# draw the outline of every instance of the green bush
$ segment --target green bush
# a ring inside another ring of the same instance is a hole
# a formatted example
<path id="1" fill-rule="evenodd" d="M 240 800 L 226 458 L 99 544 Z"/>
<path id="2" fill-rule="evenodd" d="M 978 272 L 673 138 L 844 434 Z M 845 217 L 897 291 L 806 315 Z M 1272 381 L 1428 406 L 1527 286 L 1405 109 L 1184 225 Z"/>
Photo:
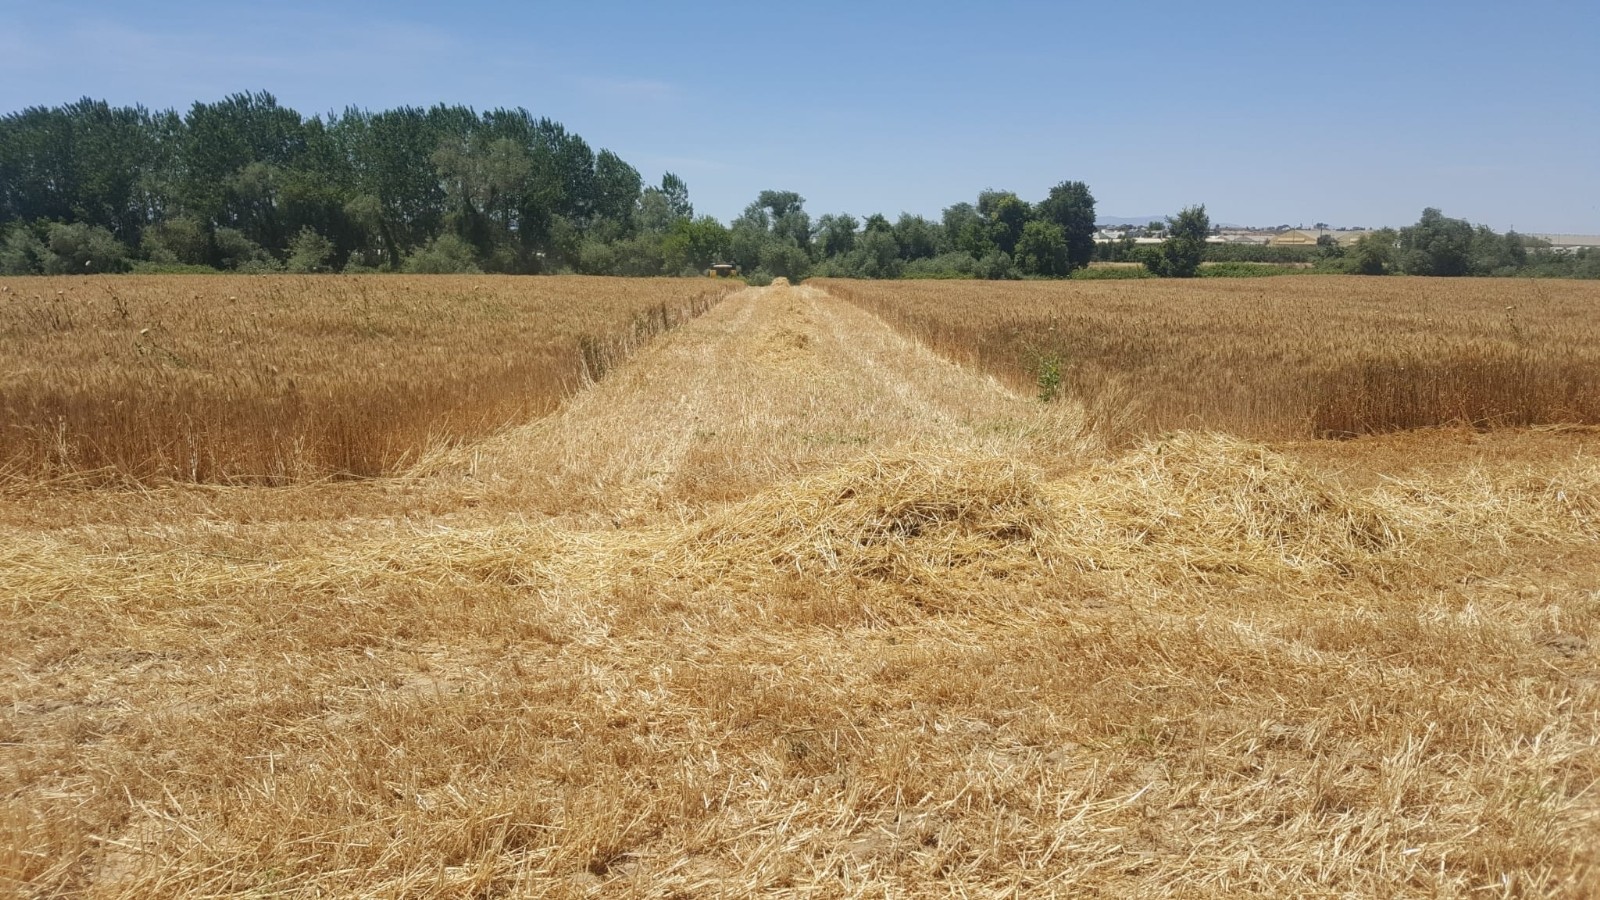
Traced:
<path id="1" fill-rule="evenodd" d="M 270 257 L 263 259 L 249 259 L 241 263 L 233 270 L 240 274 L 260 275 L 277 274 L 284 272 L 283 264 Z"/>
<path id="2" fill-rule="evenodd" d="M 208 227 L 193 216 L 176 216 L 152 225 L 144 230 L 141 242 L 141 249 L 145 257 L 152 262 L 163 264 L 208 265 L 212 263 L 212 242 Z"/>
<path id="3" fill-rule="evenodd" d="M 613 262 L 609 274 L 631 277 L 648 277 L 662 275 L 666 265 L 663 250 L 663 241 L 661 235 L 647 233 L 619 241 L 613 244 Z"/>
<path id="4" fill-rule="evenodd" d="M 958 251 L 952 251 L 929 258 L 912 260 L 905 264 L 902 274 L 903 279 L 965 279 L 974 278 L 978 267 L 978 261 L 969 253 Z"/>
<path id="5" fill-rule="evenodd" d="M 259 271 L 264 267 L 275 270 L 279 268 L 268 252 L 253 241 L 241 231 L 231 228 L 217 228 L 213 236 L 218 264 L 223 269 L 243 271 Z"/>
<path id="6" fill-rule="evenodd" d="M 43 271 L 44 261 L 49 252 L 43 243 L 30 227 L 19 224 L 9 230 L 0 246 L 0 275 L 34 275 Z"/>
<path id="7" fill-rule="evenodd" d="M 976 277 L 988 280 L 1012 280 L 1019 279 L 1020 275 L 1016 268 L 1010 255 L 1000 250 L 994 250 L 978 261 L 975 271 Z"/>
<path id="8" fill-rule="evenodd" d="M 591 238 L 583 241 L 579 246 L 575 266 L 577 273 L 588 275 L 614 275 L 617 259 L 614 244 Z"/>
<path id="9" fill-rule="evenodd" d="M 1148 279 L 1156 276 L 1144 266 L 1119 265 L 1121 266 L 1094 266 L 1076 270 L 1069 277 L 1074 280 L 1113 280 Z"/>
<path id="10" fill-rule="evenodd" d="M 1197 276 L 1207 245 L 1205 241 L 1210 229 L 1210 223 L 1204 205 L 1182 209 L 1178 216 L 1169 220 L 1168 239 L 1160 245 L 1156 253 L 1146 258 L 1146 267 L 1161 277 L 1184 278 Z"/>
<path id="11" fill-rule="evenodd" d="M 219 270 L 209 266 L 170 262 L 159 262 L 148 260 L 139 260 L 131 263 L 131 270 L 132 274 L 152 275 L 217 274 Z"/>
<path id="12" fill-rule="evenodd" d="M 305 226 L 291 241 L 289 247 L 289 255 L 286 265 L 288 271 L 298 273 L 313 273 L 330 271 L 329 263 L 336 249 L 331 241 L 311 227 Z"/>
<path id="13" fill-rule="evenodd" d="M 474 251 L 470 244 L 458 236 L 446 233 L 436 238 L 428 245 L 414 252 L 405 260 L 403 271 L 412 274 L 481 274 L 481 270 L 477 263 Z"/>
<path id="14" fill-rule="evenodd" d="M 48 255 L 43 260 L 44 274 L 89 274 L 122 272 L 127 270 L 127 248 L 105 228 L 81 223 L 64 224 L 58 223 L 49 226 L 47 232 Z"/>
<path id="15" fill-rule="evenodd" d="M 1536 249 L 1530 253 L 1527 266 L 1519 274 L 1531 277 L 1594 279 L 1600 279 L 1600 249 L 1584 248 L 1573 251 L 1565 252 L 1543 249 Z"/>
<path id="16" fill-rule="evenodd" d="M 1315 262 L 1321 249 L 1317 247 L 1267 245 L 1259 244 L 1229 244 L 1207 243 L 1202 256 L 1203 262 L 1241 262 L 1289 264 Z"/>
<path id="17" fill-rule="evenodd" d="M 1313 270 L 1282 265 L 1244 262 L 1203 263 L 1198 273 L 1201 277 L 1266 277 L 1286 275 L 1304 274 Z"/>

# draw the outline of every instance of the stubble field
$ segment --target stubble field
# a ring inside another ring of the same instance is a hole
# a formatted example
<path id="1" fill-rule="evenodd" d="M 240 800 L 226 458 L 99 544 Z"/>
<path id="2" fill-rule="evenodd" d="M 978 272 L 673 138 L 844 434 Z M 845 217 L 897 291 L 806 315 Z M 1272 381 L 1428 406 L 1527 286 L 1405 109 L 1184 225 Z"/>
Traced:
<path id="1" fill-rule="evenodd" d="M 1530 415 L 1541 427 L 1425 429 L 1339 441 L 1309 440 L 1302 394 L 1249 403 L 1244 388 L 1206 399 L 1237 379 L 1264 386 L 1274 358 L 1292 385 L 1350 346 L 1316 328 L 1289 342 L 1279 317 L 1234 318 L 1232 334 L 1156 307 L 1234 295 L 1238 309 L 1269 307 L 1302 279 L 1101 287 L 829 284 L 741 291 L 650 343 L 547 415 L 427 454 L 378 478 L 251 485 L 13 475 L 0 505 L 0 885 L 36 897 L 625 896 L 1588 897 L 1600 890 L 1600 437 L 1578 405 Z M 1392 333 L 1379 350 L 1448 367 L 1458 348 L 1523 347 L 1534 387 L 1567 371 L 1566 396 L 1584 402 L 1586 338 L 1598 328 L 1593 293 L 1553 285 L 1548 307 L 1476 294 L 1477 285 L 1426 285 L 1349 299 L 1365 347 L 1387 332 L 1373 312 L 1417 323 L 1417 350 Z M 1039 403 L 1037 355 L 1053 314 L 1065 361 L 1058 399 Z M 478 279 L 505 298 L 559 280 Z M 650 283 L 590 281 L 599 296 L 621 297 Z M 551 340 L 535 326 L 484 354 Z M 456 283 L 415 278 L 414 304 Z M 1307 300 L 1325 318 L 1344 308 L 1321 296 Z M 1524 342 L 1497 331 L 1514 311 Z"/>

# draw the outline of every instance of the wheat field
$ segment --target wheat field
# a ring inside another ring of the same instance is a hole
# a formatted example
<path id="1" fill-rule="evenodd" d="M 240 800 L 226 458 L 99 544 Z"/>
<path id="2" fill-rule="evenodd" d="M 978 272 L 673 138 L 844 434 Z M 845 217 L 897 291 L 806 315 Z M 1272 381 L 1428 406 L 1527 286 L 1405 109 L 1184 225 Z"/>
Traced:
<path id="1" fill-rule="evenodd" d="M 638 343 L 702 311 L 728 290 L 726 286 L 674 279 L 637 281 L 577 277 L 516 280 L 496 277 L 146 277 L 7 278 L 0 292 L 0 472 L 95 481 L 168 479 L 279 484 L 318 478 L 386 474 L 437 450 L 551 411 L 585 381 L 621 359 Z"/>
<path id="2" fill-rule="evenodd" d="M 1221 421 L 1150 435 L 1150 405 L 1078 379 L 1041 404 L 1034 370 L 1008 370 L 961 337 L 991 321 L 969 306 L 914 307 L 913 286 L 832 283 L 739 291 L 646 343 L 549 413 L 441 448 L 377 478 L 253 484 L 10 478 L 0 503 L 0 890 L 35 897 L 1595 897 L 1600 885 L 1600 430 L 1582 425 L 1426 429 L 1332 441 L 1263 436 Z M 1214 378 L 1202 349 L 1173 355 L 1197 394 Z M 1597 314 L 1562 288 L 1570 336 L 1593 333 Z M 641 282 L 586 282 L 615 297 Z M 1208 283 L 1157 291 L 1245 290 Z"/>
<path id="3" fill-rule="evenodd" d="M 1141 433 L 1206 427 L 1258 438 L 1340 437 L 1443 425 L 1494 427 L 1600 422 L 1600 286 L 1590 282 L 1493 279 L 1366 278 L 1322 275 L 1264 283 L 1242 278 L 1189 282 L 817 282 L 926 341 L 949 357 L 994 373 L 1019 389 L 1034 389 L 1043 373 L 1055 371 L 1062 391 L 1082 397 L 1121 396 Z"/>

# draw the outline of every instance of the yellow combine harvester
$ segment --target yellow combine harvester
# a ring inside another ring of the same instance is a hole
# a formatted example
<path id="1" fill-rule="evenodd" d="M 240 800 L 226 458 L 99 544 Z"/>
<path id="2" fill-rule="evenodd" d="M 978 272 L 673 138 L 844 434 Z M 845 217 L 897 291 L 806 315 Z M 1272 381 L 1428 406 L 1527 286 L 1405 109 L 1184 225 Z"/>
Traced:
<path id="1" fill-rule="evenodd" d="M 740 274 L 737 266 L 730 264 L 715 264 L 706 270 L 706 276 L 713 278 L 727 278 L 736 277 Z"/>

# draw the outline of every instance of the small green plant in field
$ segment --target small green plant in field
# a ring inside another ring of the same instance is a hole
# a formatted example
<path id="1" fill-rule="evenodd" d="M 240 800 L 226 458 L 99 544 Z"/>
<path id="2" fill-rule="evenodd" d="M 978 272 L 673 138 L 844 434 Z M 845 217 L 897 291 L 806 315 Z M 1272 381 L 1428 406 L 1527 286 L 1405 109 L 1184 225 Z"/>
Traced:
<path id="1" fill-rule="evenodd" d="M 1064 362 L 1060 354 L 1053 351 L 1039 354 L 1035 366 L 1039 401 L 1047 403 L 1053 401 L 1059 394 L 1063 378 Z"/>

